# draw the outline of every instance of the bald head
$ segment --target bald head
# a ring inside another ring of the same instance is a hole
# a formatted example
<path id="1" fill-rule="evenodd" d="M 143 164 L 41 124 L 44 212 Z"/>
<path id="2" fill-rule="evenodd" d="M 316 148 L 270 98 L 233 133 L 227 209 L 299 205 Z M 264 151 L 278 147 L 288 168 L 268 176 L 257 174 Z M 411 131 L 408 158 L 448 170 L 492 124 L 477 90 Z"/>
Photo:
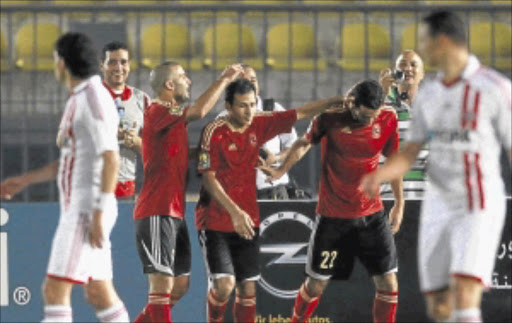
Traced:
<path id="1" fill-rule="evenodd" d="M 411 50 L 404 50 L 398 57 L 395 64 L 395 68 L 404 72 L 406 77 L 405 82 L 411 84 L 419 84 L 424 76 L 424 66 L 423 62 L 421 58 L 415 51 Z"/>
<path id="2" fill-rule="evenodd" d="M 185 103 L 190 97 L 189 90 L 191 82 L 182 66 L 176 62 L 168 61 L 157 66 L 150 74 L 150 83 L 153 90 L 158 97 L 165 91 L 171 91 L 165 95 L 170 95 L 172 99 L 181 104 Z"/>
<path id="3" fill-rule="evenodd" d="M 167 61 L 157 66 L 151 71 L 150 76 L 150 83 L 151 87 L 156 95 L 159 95 L 163 88 L 166 82 L 173 79 L 173 75 L 174 73 L 175 67 L 179 66 L 179 64 L 171 61 Z"/>

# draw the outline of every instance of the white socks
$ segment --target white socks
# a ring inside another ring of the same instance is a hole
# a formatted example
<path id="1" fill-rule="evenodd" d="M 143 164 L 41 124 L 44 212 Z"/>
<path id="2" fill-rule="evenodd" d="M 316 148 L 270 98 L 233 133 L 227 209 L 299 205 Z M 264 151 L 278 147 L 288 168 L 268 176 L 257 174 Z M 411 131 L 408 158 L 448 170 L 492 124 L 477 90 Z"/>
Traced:
<path id="1" fill-rule="evenodd" d="M 468 308 L 466 309 L 456 309 L 453 314 L 452 316 L 454 317 L 455 322 L 461 323 L 472 322 L 478 322 L 476 323 L 482 322 L 481 312 L 480 308 Z"/>
<path id="2" fill-rule="evenodd" d="M 123 303 L 123 302 L 120 301 L 109 308 L 95 312 L 100 322 L 130 322 L 128 313 Z"/>
<path id="3" fill-rule="evenodd" d="M 43 323 L 50 322 L 72 322 L 72 309 L 70 306 L 66 305 L 48 305 L 44 306 L 44 318 L 42 321 Z"/>

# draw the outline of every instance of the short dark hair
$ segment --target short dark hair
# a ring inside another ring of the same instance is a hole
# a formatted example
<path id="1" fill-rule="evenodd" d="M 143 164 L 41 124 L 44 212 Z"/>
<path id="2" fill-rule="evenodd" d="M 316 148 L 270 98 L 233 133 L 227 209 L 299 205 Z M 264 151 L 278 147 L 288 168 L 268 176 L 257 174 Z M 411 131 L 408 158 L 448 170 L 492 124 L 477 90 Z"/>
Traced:
<path id="1" fill-rule="evenodd" d="M 237 79 L 231 83 L 226 87 L 225 101 L 233 105 L 235 93 L 236 94 L 246 94 L 252 91 L 256 94 L 256 90 L 254 86 L 249 80 L 245 79 Z"/>
<path id="2" fill-rule="evenodd" d="M 467 45 L 467 30 L 466 25 L 462 19 L 455 13 L 451 11 L 443 10 L 439 10 L 431 13 L 426 16 L 421 21 L 428 26 L 429 30 L 429 35 L 434 38 L 442 34 L 446 35 L 448 37 L 453 41 L 458 44 L 463 45 Z"/>
<path id="3" fill-rule="evenodd" d="M 69 70 L 72 76 L 82 79 L 84 79 L 95 74 L 98 74 L 99 70 L 99 63 L 97 53 L 93 42 L 87 35 L 80 33 L 70 32 L 61 36 L 57 41 L 55 45 L 55 49 L 59 57 L 63 59 L 66 66 Z"/>
<path id="4" fill-rule="evenodd" d="M 383 103 L 383 90 L 381 86 L 377 81 L 372 79 L 368 79 L 360 82 L 356 84 L 350 93 L 350 95 L 354 96 L 354 104 L 357 106 L 363 105 L 364 106 L 371 109 L 378 109 Z"/>
<path id="5" fill-rule="evenodd" d="M 128 48 L 128 47 L 124 42 L 118 41 L 113 41 L 104 45 L 104 46 L 101 53 L 101 58 L 102 62 L 105 61 L 106 57 L 106 52 L 110 52 L 120 50 L 120 49 L 125 50 L 129 53 L 128 54 L 130 59 L 130 54 Z"/>

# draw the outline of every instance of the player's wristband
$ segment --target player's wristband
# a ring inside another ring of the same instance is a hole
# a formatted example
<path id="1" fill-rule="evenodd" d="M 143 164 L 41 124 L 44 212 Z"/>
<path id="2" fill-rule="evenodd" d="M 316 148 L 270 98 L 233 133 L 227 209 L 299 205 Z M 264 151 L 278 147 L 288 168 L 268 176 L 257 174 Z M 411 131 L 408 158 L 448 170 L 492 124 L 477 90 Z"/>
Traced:
<path id="1" fill-rule="evenodd" d="M 100 196 L 98 197 L 94 200 L 93 209 L 95 210 L 102 211 L 102 213 L 105 209 L 110 200 L 115 200 L 115 194 L 111 192 L 109 193 L 101 192 Z"/>

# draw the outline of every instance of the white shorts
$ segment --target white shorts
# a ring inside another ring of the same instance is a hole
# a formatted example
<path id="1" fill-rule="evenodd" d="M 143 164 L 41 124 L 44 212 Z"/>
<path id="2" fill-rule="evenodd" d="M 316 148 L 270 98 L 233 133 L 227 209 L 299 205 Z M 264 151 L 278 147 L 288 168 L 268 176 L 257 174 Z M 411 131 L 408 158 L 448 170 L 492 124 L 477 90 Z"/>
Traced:
<path id="1" fill-rule="evenodd" d="M 463 276 L 476 279 L 482 282 L 486 287 L 490 287 L 493 270 L 505 220 L 506 202 L 504 198 L 490 198 L 486 199 L 487 204 L 485 210 L 476 210 L 470 213 L 465 207 L 456 206 L 437 195 L 430 194 L 425 197 L 422 207 L 419 232 L 418 253 L 418 260 L 421 292 L 426 293 L 440 290 L 449 286 L 450 276 Z"/>
<path id="2" fill-rule="evenodd" d="M 74 283 L 85 283 L 91 280 L 111 280 L 113 276 L 112 271 L 111 246 L 109 236 L 118 215 L 116 199 L 112 199 L 112 203 L 108 204 L 103 215 L 103 246 L 101 249 L 92 247 L 89 242 L 88 234 L 92 216 L 92 211 L 80 212 L 77 207 L 71 206 L 65 213 L 61 213 L 60 220 L 53 239 L 51 252 L 47 270 L 47 276 L 54 278 L 64 280 Z"/>

